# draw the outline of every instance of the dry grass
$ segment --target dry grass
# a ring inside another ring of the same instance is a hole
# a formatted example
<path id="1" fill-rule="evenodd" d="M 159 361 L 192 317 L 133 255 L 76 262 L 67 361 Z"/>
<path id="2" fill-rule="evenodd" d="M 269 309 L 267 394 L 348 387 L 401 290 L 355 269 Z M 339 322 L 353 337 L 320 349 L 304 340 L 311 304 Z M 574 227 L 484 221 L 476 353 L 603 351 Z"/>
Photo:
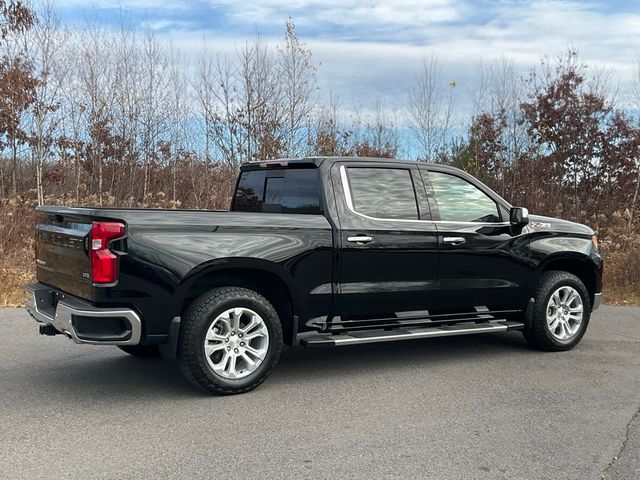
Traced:
<path id="1" fill-rule="evenodd" d="M 34 209 L 37 203 L 33 200 L 19 197 L 11 199 L 0 199 L 0 306 L 23 306 L 25 297 L 22 286 L 34 280 L 35 275 L 35 262 L 33 244 Z"/>
<path id="2" fill-rule="evenodd" d="M 610 291 L 605 286 L 604 299 L 605 304 L 620 306 L 640 306 L 640 292 L 632 288 L 626 288 Z"/>
<path id="3" fill-rule="evenodd" d="M 34 280 L 34 276 L 32 272 L 27 270 L 4 268 L 0 270 L 0 306 L 7 307 L 17 307 L 24 306 L 25 296 L 23 289 L 24 285 Z"/>

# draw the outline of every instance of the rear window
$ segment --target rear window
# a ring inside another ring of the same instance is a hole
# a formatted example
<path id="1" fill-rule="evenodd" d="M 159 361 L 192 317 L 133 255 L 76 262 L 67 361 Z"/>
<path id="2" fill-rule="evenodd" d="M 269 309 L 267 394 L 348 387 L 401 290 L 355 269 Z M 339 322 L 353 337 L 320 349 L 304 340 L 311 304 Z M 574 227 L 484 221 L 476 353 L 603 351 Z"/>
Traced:
<path id="1" fill-rule="evenodd" d="M 267 169 L 245 171 L 241 173 L 232 207 L 232 211 L 278 213 L 321 214 L 320 187 L 317 169 L 312 168 L 290 169 Z"/>

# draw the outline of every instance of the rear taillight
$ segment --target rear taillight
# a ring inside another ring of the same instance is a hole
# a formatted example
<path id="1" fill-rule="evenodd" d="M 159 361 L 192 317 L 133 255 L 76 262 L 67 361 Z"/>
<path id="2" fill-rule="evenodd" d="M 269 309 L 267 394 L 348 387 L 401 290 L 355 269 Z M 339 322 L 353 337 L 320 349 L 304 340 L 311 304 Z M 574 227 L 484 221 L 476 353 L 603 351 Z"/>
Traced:
<path id="1" fill-rule="evenodd" d="M 118 257 L 109 250 L 109 242 L 114 239 L 121 237 L 125 234 L 125 225 L 118 222 L 93 222 L 90 237 L 91 242 L 90 246 L 91 266 L 91 278 L 93 283 L 104 283 L 102 284 L 114 283 L 118 277 Z"/>

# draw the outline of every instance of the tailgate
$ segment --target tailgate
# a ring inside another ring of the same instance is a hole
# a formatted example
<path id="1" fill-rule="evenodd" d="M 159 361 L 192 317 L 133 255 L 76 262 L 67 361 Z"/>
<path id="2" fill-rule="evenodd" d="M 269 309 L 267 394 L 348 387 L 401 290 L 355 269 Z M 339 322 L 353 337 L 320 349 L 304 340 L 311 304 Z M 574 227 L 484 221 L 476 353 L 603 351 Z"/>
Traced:
<path id="1" fill-rule="evenodd" d="M 72 295 L 91 300 L 90 259 L 88 249 L 89 236 L 92 222 L 91 217 L 85 209 L 46 207 L 46 212 L 42 210 L 37 213 L 35 242 L 37 273 L 38 280 Z"/>

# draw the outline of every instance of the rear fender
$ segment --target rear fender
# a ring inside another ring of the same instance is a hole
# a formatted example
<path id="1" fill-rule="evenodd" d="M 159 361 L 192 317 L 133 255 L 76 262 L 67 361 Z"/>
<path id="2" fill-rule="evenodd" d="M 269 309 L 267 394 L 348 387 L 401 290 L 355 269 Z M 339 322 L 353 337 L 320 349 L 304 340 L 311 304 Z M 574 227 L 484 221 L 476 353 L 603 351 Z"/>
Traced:
<path id="1" fill-rule="evenodd" d="M 285 343 L 289 344 L 295 340 L 298 316 L 304 315 L 304 306 L 300 302 L 300 294 L 291 276 L 283 267 L 270 261 L 252 258 L 228 258 L 213 260 L 195 267 L 185 278 L 176 291 L 176 297 L 180 303 L 182 311 L 194 298 L 211 289 L 222 286 L 240 286 L 254 290 L 266 297 L 273 304 L 281 318 Z"/>

